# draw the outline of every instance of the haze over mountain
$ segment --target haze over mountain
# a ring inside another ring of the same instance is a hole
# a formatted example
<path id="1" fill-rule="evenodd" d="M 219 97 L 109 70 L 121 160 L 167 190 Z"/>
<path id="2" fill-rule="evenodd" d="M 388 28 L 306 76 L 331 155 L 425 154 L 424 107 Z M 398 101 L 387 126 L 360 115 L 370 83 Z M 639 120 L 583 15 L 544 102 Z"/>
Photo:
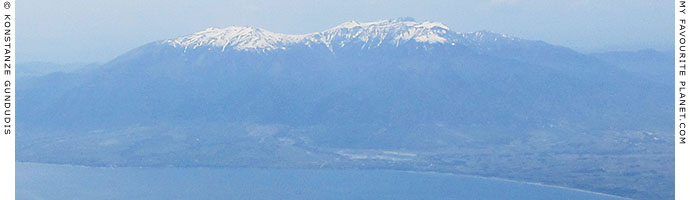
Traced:
<path id="1" fill-rule="evenodd" d="M 462 173 L 552 184 L 636 198 L 671 198 L 673 194 L 673 139 L 662 135 L 671 131 L 672 113 L 670 86 L 642 76 L 635 70 L 622 69 L 601 56 L 581 54 L 568 48 L 487 31 L 458 33 L 441 23 L 400 18 L 366 23 L 350 21 L 324 31 L 301 35 L 280 34 L 253 27 L 210 28 L 190 35 L 146 44 L 100 66 L 72 73 L 57 73 L 28 78 L 26 85 L 18 85 L 18 127 L 24 133 L 17 136 L 17 159 L 23 161 L 108 166 L 213 166 L 224 167 L 375 168 Z"/>

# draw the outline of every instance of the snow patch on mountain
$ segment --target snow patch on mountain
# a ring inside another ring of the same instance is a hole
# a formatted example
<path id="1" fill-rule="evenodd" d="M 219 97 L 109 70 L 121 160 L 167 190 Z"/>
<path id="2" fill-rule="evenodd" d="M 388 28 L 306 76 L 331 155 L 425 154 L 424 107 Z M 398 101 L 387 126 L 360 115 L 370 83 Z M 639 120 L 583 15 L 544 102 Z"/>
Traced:
<path id="1" fill-rule="evenodd" d="M 195 33 L 191 35 L 181 37 L 176 39 L 163 41 L 175 47 L 193 48 L 206 47 L 221 47 L 224 52 L 229 47 L 230 47 L 236 50 L 267 50 L 284 49 L 287 45 L 296 43 L 304 39 L 304 35 L 291 35 L 271 32 L 260 28 L 248 27 L 241 27 L 234 26 L 220 29 L 218 28 L 212 27 L 200 32 Z"/>
<path id="2" fill-rule="evenodd" d="M 314 36 L 325 38 L 324 42 L 332 45 L 335 43 L 342 46 L 347 43 L 354 42 L 372 43 L 378 46 L 385 42 L 397 45 L 403 42 L 410 41 L 414 41 L 424 43 L 445 43 L 452 39 L 451 34 L 455 34 L 447 26 L 441 23 L 433 22 L 423 22 L 421 23 L 409 20 L 397 19 L 393 20 L 384 20 L 366 23 L 359 23 L 355 21 L 351 21 L 319 33 Z"/>
<path id="3" fill-rule="evenodd" d="M 464 38 L 463 42 L 467 44 L 472 44 L 479 45 L 482 43 L 497 43 L 501 42 L 505 43 L 506 42 L 521 41 L 521 39 L 509 36 L 510 35 L 505 34 L 488 31 L 484 30 L 485 31 L 479 31 L 468 33 L 462 33 L 460 34 L 462 38 Z"/>

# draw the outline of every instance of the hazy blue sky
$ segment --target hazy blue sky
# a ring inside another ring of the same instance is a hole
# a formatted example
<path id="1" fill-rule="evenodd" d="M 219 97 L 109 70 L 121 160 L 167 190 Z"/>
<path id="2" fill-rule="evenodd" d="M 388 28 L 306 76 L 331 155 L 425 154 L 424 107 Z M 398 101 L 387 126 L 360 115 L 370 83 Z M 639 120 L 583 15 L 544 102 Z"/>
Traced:
<path id="1" fill-rule="evenodd" d="M 392 1 L 386 0 L 311 0 L 281 1 L 257 0 L 149 0 L 127 1 L 99 0 L 24 0 L 17 2 L 17 55 L 20 62 L 31 61 L 43 61 L 63 63 L 78 62 L 105 62 L 131 49 L 152 41 L 172 38 L 201 30 L 210 26 L 223 27 L 234 25 L 251 25 L 282 33 L 306 33 L 320 31 L 350 20 L 355 20 L 363 22 L 409 16 L 421 21 L 425 20 L 443 22 L 456 31 L 465 32 L 480 30 L 490 30 L 528 39 L 543 40 L 551 43 L 570 47 L 582 52 L 595 52 L 609 50 L 636 50 L 646 48 L 654 48 L 660 50 L 673 50 L 673 1 L 665 0 L 437 0 Z"/>

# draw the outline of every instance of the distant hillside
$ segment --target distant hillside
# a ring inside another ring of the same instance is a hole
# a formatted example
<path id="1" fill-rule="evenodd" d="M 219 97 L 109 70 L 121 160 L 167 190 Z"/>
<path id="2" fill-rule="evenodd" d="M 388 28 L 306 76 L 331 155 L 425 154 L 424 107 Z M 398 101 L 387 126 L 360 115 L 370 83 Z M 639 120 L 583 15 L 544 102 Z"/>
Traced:
<path id="1" fill-rule="evenodd" d="M 651 81 L 654 81 L 663 84 L 672 84 L 674 71 L 673 64 L 674 59 L 672 53 L 665 53 L 650 49 L 645 50 L 635 51 L 625 51 L 609 52 L 590 54 L 593 56 L 607 63 L 638 75 Z"/>

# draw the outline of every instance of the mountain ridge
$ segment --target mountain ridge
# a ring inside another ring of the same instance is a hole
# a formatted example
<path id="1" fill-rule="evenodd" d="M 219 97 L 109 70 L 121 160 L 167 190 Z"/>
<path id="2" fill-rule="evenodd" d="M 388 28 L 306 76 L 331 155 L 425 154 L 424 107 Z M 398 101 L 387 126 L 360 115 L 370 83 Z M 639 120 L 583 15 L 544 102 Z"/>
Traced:
<path id="1" fill-rule="evenodd" d="M 187 49 L 193 49 L 205 47 L 210 49 L 219 48 L 222 52 L 229 48 L 240 51 L 263 51 L 284 50 L 295 45 L 303 45 L 311 47 L 313 45 L 324 45 L 333 52 L 333 48 L 343 47 L 347 45 L 359 44 L 364 48 L 374 48 L 384 44 L 391 44 L 397 47 L 402 43 L 413 42 L 428 44 L 447 44 L 454 45 L 458 44 L 469 45 L 488 41 L 510 40 L 514 41 L 521 39 L 502 34 L 489 31 L 480 31 L 465 33 L 455 32 L 443 23 L 427 21 L 418 22 L 408 18 L 399 18 L 369 22 L 349 21 L 323 31 L 304 34 L 287 34 L 271 32 L 265 29 L 249 26 L 233 26 L 222 28 L 210 27 L 204 30 L 176 38 L 164 40 L 159 43 Z"/>

